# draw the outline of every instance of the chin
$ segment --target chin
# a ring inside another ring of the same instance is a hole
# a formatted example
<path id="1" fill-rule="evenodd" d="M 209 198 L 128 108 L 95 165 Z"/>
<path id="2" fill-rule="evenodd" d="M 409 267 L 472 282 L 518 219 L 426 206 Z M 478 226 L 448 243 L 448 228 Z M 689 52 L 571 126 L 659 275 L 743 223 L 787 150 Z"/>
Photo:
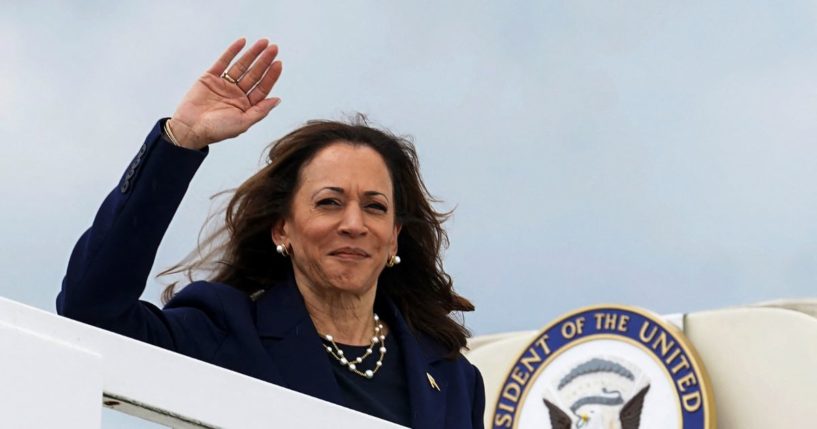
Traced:
<path id="1" fill-rule="evenodd" d="M 330 286 L 335 289 L 345 292 L 361 295 L 376 287 L 376 276 L 373 281 L 369 276 L 351 275 L 344 273 L 335 276 L 331 276 Z"/>

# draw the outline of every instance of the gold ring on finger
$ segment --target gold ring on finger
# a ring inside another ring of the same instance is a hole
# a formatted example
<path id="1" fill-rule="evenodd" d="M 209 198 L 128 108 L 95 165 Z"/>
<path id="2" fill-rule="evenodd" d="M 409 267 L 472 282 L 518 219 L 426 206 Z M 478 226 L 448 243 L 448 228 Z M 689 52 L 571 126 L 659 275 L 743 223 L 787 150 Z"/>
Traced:
<path id="1" fill-rule="evenodd" d="M 237 84 L 237 80 L 235 79 L 226 72 L 222 73 L 221 78 L 233 84 Z"/>

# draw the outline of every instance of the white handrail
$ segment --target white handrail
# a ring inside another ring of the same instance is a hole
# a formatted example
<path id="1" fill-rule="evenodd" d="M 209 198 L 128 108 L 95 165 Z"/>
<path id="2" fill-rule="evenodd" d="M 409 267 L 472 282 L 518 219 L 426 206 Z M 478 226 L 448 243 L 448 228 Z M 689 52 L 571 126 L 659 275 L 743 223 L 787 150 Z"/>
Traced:
<path id="1" fill-rule="evenodd" d="M 400 426 L 240 374 L 68 319 L 0 297 L 0 413 L 4 427 L 56 428 L 100 428 L 103 402 L 109 407 L 168 426 L 182 428 L 262 428 L 285 427 L 322 428 L 328 427 L 395 428 Z"/>

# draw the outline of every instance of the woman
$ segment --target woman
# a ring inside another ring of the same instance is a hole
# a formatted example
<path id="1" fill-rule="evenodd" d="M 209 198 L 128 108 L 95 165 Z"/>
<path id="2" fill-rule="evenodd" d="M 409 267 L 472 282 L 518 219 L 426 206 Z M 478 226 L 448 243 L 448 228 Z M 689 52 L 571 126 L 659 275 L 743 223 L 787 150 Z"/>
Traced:
<path id="1" fill-rule="evenodd" d="M 361 124 L 313 121 L 280 139 L 270 150 L 268 165 L 240 186 L 227 207 L 224 228 L 207 242 L 220 244 L 200 257 L 195 255 L 169 272 L 210 272 L 209 281 L 196 281 L 176 293 L 171 285 L 164 310 L 140 300 L 159 243 L 194 174 L 206 155 L 208 145 L 239 135 L 268 114 L 281 100 L 267 97 L 282 71 L 275 46 L 261 39 L 230 66 L 246 42 L 238 39 L 187 93 L 171 119 L 159 121 L 122 178 L 74 249 L 57 303 L 60 314 L 407 426 L 427 428 L 483 427 L 484 392 L 480 373 L 460 354 L 468 331 L 448 317 L 451 312 L 473 310 L 471 303 L 453 292 L 449 276 L 442 270 L 440 251 L 446 237 L 441 225 L 444 216 L 434 211 L 420 176 L 412 145 L 387 133 Z"/>

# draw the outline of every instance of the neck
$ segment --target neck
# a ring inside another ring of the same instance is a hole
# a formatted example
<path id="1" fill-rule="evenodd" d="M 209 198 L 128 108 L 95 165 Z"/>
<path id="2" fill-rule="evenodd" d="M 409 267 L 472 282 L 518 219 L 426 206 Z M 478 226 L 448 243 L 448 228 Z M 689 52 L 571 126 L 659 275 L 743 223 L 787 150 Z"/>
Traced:
<path id="1" fill-rule="evenodd" d="M 349 345 L 369 345 L 374 334 L 375 323 L 373 319 L 373 311 L 376 287 L 372 288 L 364 294 L 360 295 L 328 288 L 311 285 L 306 279 L 300 279 L 296 272 L 296 283 L 299 290 L 304 299 L 305 305 L 316 329 L 321 336 L 331 334 L 336 342 Z"/>

